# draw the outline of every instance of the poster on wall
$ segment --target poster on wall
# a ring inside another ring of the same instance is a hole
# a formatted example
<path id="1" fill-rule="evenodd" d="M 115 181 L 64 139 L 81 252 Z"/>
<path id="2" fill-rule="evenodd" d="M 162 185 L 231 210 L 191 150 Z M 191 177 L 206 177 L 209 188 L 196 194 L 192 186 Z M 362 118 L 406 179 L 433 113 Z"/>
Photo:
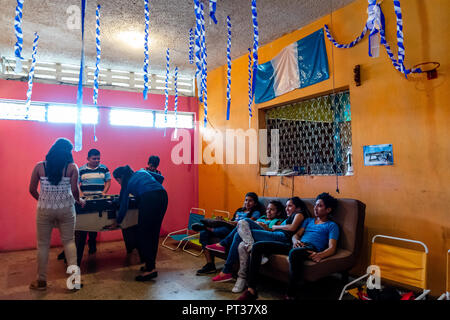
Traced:
<path id="1" fill-rule="evenodd" d="M 393 165 L 393 153 L 392 144 L 383 144 L 379 145 L 363 146 L 364 162 L 364 166 L 374 166 Z"/>

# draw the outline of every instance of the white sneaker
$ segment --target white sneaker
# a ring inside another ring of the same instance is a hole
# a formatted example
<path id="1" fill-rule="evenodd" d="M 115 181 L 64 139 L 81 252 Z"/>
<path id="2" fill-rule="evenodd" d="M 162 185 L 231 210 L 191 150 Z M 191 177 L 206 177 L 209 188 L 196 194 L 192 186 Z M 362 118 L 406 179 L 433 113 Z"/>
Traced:
<path id="1" fill-rule="evenodd" d="M 269 260 L 269 258 L 265 256 L 262 256 L 261 265 L 262 265 L 266 264 Z"/>
<path id="2" fill-rule="evenodd" d="M 243 292 L 247 284 L 246 279 L 238 277 L 237 281 L 236 281 L 235 285 L 232 290 L 233 293 L 238 293 Z"/>

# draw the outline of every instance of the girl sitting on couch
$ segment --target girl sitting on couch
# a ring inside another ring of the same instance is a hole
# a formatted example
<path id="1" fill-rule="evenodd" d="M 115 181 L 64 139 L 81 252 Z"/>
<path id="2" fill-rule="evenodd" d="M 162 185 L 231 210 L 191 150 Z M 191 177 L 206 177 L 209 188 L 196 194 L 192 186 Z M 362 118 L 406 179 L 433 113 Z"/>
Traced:
<path id="1" fill-rule="evenodd" d="M 273 225 L 270 230 L 252 221 L 246 220 L 251 233 L 251 238 L 243 234 L 243 238 L 236 230 L 230 245 L 230 236 L 216 244 L 206 246 L 207 249 L 214 251 L 225 253 L 227 247 L 229 247 L 229 251 L 227 259 L 223 269 L 218 275 L 211 280 L 217 282 L 223 282 L 232 280 L 232 267 L 239 258 L 239 247 L 242 242 L 246 243 L 241 247 L 241 251 L 251 252 L 253 244 L 259 241 L 276 241 L 289 244 L 292 236 L 298 229 L 305 218 L 310 215 L 303 201 L 299 197 L 294 197 L 287 200 L 286 207 L 287 219 L 279 225 Z M 238 292 L 242 291 L 246 283 L 245 278 L 246 274 L 242 273 L 236 284 L 236 288 L 233 288 L 233 292 Z M 243 271 L 246 269 L 244 265 Z"/>

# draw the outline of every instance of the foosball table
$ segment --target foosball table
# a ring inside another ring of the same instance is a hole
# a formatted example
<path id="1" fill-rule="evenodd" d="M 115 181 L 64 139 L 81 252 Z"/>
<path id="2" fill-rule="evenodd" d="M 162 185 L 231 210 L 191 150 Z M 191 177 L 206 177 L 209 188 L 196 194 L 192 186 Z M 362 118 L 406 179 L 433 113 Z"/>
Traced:
<path id="1" fill-rule="evenodd" d="M 81 207 L 78 203 L 75 204 L 76 214 L 76 221 L 75 230 L 94 232 L 112 230 L 105 227 L 115 223 L 120 206 L 119 201 L 119 195 L 92 195 L 90 196 L 83 197 L 86 201 L 85 207 Z M 130 195 L 129 200 L 128 210 L 119 228 L 126 229 L 138 224 L 138 205 L 137 200 L 134 196 Z"/>

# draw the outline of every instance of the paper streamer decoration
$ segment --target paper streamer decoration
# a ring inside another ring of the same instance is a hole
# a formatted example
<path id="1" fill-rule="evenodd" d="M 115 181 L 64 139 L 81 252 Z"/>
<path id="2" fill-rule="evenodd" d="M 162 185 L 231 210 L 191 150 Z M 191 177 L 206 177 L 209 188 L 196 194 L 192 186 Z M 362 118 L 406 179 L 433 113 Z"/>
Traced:
<path id="1" fill-rule="evenodd" d="M 253 97 L 252 92 L 252 55 L 251 48 L 248 48 L 248 91 L 249 101 L 248 105 L 249 115 L 249 129 L 251 126 L 252 110 L 251 106 L 252 106 Z"/>
<path id="2" fill-rule="evenodd" d="M 403 23 L 401 9 L 399 0 L 393 0 L 397 23 L 398 61 L 395 57 L 386 39 L 385 32 L 385 25 L 384 16 L 379 3 L 374 0 L 368 0 L 368 18 L 361 35 L 349 44 L 339 44 L 332 36 L 328 26 L 325 24 L 325 31 L 328 39 L 338 48 L 351 48 L 364 38 L 365 34 L 370 30 L 370 37 L 374 37 L 379 31 L 380 39 L 380 43 L 384 46 L 389 57 L 394 67 L 405 75 L 406 78 L 409 73 L 420 73 L 423 71 L 419 68 L 406 69 L 404 65 L 405 50 L 403 42 Z M 369 55 L 373 55 L 373 39 L 369 39 Z"/>
<path id="3" fill-rule="evenodd" d="M 82 17 L 81 21 L 82 25 L 82 43 L 80 63 L 80 68 L 78 88 L 77 95 L 77 119 L 75 127 L 75 137 L 74 150 L 78 152 L 82 150 L 82 131 L 81 116 L 81 112 L 83 101 L 83 92 L 82 90 L 84 65 L 85 61 L 84 54 L 84 30 L 85 14 L 86 0 L 81 0 L 81 8 L 82 6 L 81 13 Z"/>
<path id="4" fill-rule="evenodd" d="M 177 85 L 178 79 L 178 67 L 175 67 L 174 83 L 175 99 L 174 107 L 175 121 L 175 129 L 174 134 L 175 138 L 177 137 L 178 121 L 177 113 L 178 103 L 178 87 L 177 89 L 178 83 Z"/>
<path id="5" fill-rule="evenodd" d="M 200 94 L 201 90 L 201 81 L 199 81 L 198 77 L 201 73 L 202 68 L 201 47 L 201 26 L 200 9 L 200 5 L 199 0 L 194 0 L 194 5 L 196 21 L 195 36 L 195 58 L 196 68 L 195 77 L 197 81 L 198 94 L 200 102 L 203 102 L 202 94 Z"/>
<path id="6" fill-rule="evenodd" d="M 231 25 L 230 18 L 231 17 L 227 16 L 227 31 L 228 35 L 227 44 L 227 112 L 226 119 L 229 120 L 230 116 L 231 96 L 230 97 L 231 81 Z"/>
<path id="7" fill-rule="evenodd" d="M 26 114 L 25 119 L 29 119 L 29 107 L 30 109 L 32 91 L 33 83 L 34 73 L 36 62 L 37 47 L 38 43 L 39 37 L 37 33 L 35 33 L 35 38 L 33 43 L 32 60 L 30 69 L 29 73 L 28 88 L 26 96 L 27 96 L 26 105 Z"/>
<path id="8" fill-rule="evenodd" d="M 189 31 L 189 63 L 192 64 L 194 63 L 193 53 L 194 51 L 194 39 L 193 30 L 192 27 Z"/>
<path id="9" fill-rule="evenodd" d="M 99 77 L 99 66 L 101 57 L 101 53 L 100 32 L 100 5 L 98 5 L 96 11 L 96 59 L 95 70 L 94 75 L 93 100 L 94 105 L 97 105 L 98 95 L 98 89 L 99 85 L 98 81 Z"/>
<path id="10" fill-rule="evenodd" d="M 259 36 L 257 17 L 257 9 L 256 4 L 257 6 L 256 0 L 252 0 L 251 8 L 252 12 L 252 17 L 254 33 L 253 50 L 253 74 L 255 75 L 257 72 L 258 60 L 258 56 Z M 252 99 L 253 99 L 255 88 L 255 76 L 253 76 L 252 91 Z"/>
<path id="11" fill-rule="evenodd" d="M 217 4 L 217 0 L 211 0 L 209 1 L 210 11 L 210 16 L 214 23 L 217 24 L 217 20 L 215 16 Z"/>
<path id="12" fill-rule="evenodd" d="M 201 79 L 202 87 L 201 94 L 203 98 L 204 112 L 204 126 L 206 129 L 207 121 L 207 58 L 205 30 L 205 21 L 204 16 L 203 3 L 200 3 L 200 7 L 201 29 L 201 47 L 202 51 L 201 55 L 202 59 L 202 68 Z"/>
<path id="13" fill-rule="evenodd" d="M 143 97 L 145 101 L 147 99 L 148 89 L 148 77 L 149 53 L 148 55 L 149 49 L 148 45 L 149 31 L 149 9 L 148 0 L 144 0 L 145 21 L 145 25 L 144 48 L 144 64 L 143 69 L 144 73 L 143 78 L 144 78 L 144 82 Z"/>
<path id="14" fill-rule="evenodd" d="M 22 58 L 23 38 L 23 34 L 21 26 L 22 25 L 23 7 L 24 0 L 17 0 L 17 4 L 15 12 L 15 16 L 14 25 L 15 33 L 17 40 L 14 47 L 15 48 L 14 53 L 15 51 L 16 63 L 15 72 L 19 74 L 22 70 L 22 64 L 23 56 Z"/>
<path id="15" fill-rule="evenodd" d="M 168 85 L 170 69 L 170 54 L 169 47 L 166 52 L 166 69 L 165 88 L 165 107 L 164 111 L 165 117 L 165 124 L 167 124 L 168 103 L 169 96 L 168 93 Z"/>

